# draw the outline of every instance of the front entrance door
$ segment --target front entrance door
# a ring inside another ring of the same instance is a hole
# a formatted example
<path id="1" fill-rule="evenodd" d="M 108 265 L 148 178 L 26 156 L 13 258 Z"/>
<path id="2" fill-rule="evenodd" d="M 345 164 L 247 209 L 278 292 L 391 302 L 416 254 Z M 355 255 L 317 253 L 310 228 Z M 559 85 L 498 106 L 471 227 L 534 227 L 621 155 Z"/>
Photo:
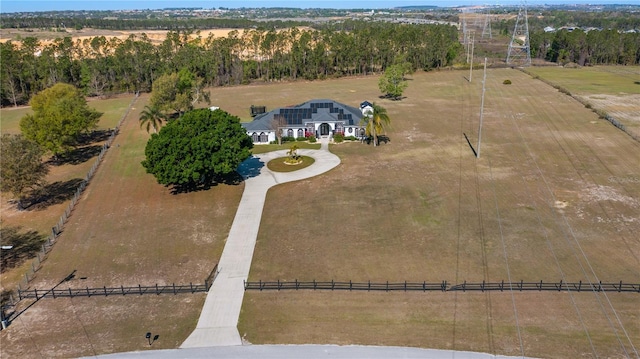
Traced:
<path id="1" fill-rule="evenodd" d="M 321 137 L 322 136 L 326 136 L 329 135 L 331 129 L 328 123 L 322 123 L 319 128 Z"/>

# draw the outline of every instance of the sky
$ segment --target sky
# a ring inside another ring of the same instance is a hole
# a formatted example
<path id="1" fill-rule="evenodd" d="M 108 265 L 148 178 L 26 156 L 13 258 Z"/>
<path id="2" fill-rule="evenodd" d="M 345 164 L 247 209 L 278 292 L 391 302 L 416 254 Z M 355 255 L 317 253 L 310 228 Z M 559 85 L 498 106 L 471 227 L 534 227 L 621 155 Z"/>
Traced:
<path id="1" fill-rule="evenodd" d="M 282 7 L 305 8 L 365 8 L 370 9 L 417 5 L 434 5 L 444 7 L 448 7 L 460 5 L 481 5 L 485 4 L 498 5 L 518 5 L 521 0 L 210 0 L 206 1 L 202 0 L 98 0 L 91 1 L 45 0 L 0 0 L 0 13 L 64 10 L 120 10 L 143 9 L 158 9 L 174 7 L 198 7 L 207 9 L 223 7 L 235 8 L 244 7 Z M 628 4 L 640 5 L 640 0 L 527 0 L 528 5 L 555 4 Z"/>

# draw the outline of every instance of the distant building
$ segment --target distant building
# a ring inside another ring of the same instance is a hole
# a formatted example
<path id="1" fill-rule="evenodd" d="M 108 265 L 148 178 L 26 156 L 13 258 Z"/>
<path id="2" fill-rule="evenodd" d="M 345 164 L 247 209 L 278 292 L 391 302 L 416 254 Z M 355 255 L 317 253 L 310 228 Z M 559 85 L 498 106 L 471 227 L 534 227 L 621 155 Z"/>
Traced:
<path id="1" fill-rule="evenodd" d="M 256 116 L 252 122 L 242 123 L 248 134 L 252 139 L 254 144 L 267 144 L 277 139 L 276 132 L 281 130 L 282 136 L 299 138 L 313 135 L 317 138 L 324 136 L 331 136 L 336 133 L 341 133 L 347 136 L 364 137 L 364 130 L 360 123 L 364 113 L 373 106 L 366 101 L 361 105 L 360 109 L 327 99 L 315 99 L 295 106 L 278 108 Z"/>

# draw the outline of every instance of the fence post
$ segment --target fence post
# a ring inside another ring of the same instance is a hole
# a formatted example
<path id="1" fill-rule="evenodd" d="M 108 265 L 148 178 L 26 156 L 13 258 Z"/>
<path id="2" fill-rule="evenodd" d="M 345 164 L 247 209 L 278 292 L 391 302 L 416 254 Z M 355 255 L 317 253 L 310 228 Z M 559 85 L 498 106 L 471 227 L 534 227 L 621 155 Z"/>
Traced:
<path id="1" fill-rule="evenodd" d="M 622 288 L 622 279 L 619 284 L 618 292 L 621 292 Z"/>
<path id="2" fill-rule="evenodd" d="M 368 291 L 370 291 L 371 286 L 371 282 L 369 279 L 368 284 Z"/>
<path id="3" fill-rule="evenodd" d="M 121 283 L 121 289 L 123 297 L 125 294 L 123 285 Z"/>
<path id="4" fill-rule="evenodd" d="M 52 290 L 51 288 L 51 292 L 52 294 L 54 299 L 56 299 L 55 290 L 55 288 L 53 288 Z"/>
<path id="5" fill-rule="evenodd" d="M 262 290 L 262 283 L 260 278 L 259 282 L 259 286 L 261 292 Z"/>
<path id="6" fill-rule="evenodd" d="M 106 286 L 102 287 L 104 288 L 104 292 L 105 296 L 108 296 L 106 288 Z"/>
<path id="7" fill-rule="evenodd" d="M 71 288 L 68 288 L 69 293 L 69 297 L 72 298 L 73 298 L 73 297 L 72 293 Z"/>
<path id="8" fill-rule="evenodd" d="M 34 288 L 34 293 L 36 298 L 36 302 L 39 298 L 38 297 L 37 291 L 37 288 Z"/>
<path id="9" fill-rule="evenodd" d="M 562 287 L 562 280 L 560 280 L 559 284 L 558 291 L 561 291 Z"/>
<path id="10" fill-rule="evenodd" d="M 504 289 L 504 280 L 502 280 L 501 283 L 500 287 L 500 291 L 503 291 Z"/>
<path id="11" fill-rule="evenodd" d="M 349 283 L 350 285 L 349 286 L 349 290 L 352 291 L 352 281 L 351 279 Z"/>
<path id="12" fill-rule="evenodd" d="M 386 281 L 386 289 L 387 293 L 389 290 L 389 283 L 390 282 Z"/>
<path id="13" fill-rule="evenodd" d="M 331 289 L 333 292 L 334 288 L 334 281 L 332 278 L 331 285 Z"/>
<path id="14" fill-rule="evenodd" d="M 280 288 L 280 282 L 278 278 L 277 283 L 277 289 L 279 292 Z"/>
<path id="15" fill-rule="evenodd" d="M 463 288 L 463 292 L 466 292 L 466 279 L 463 283 L 462 288 Z"/>
<path id="16" fill-rule="evenodd" d="M 581 280 L 579 281 L 578 292 L 580 292 L 581 291 L 581 287 L 582 281 Z"/>
<path id="17" fill-rule="evenodd" d="M 86 288 L 87 296 L 90 297 L 91 296 L 90 293 L 88 286 Z"/>
<path id="18" fill-rule="evenodd" d="M 299 287 L 298 282 L 296 277 L 295 282 L 295 286 L 297 291 Z"/>
<path id="19" fill-rule="evenodd" d="M 313 283 L 314 290 L 316 290 L 316 281 L 314 278 Z"/>
<path id="20" fill-rule="evenodd" d="M 539 291 L 542 291 L 542 288 L 543 282 L 544 281 L 540 280 L 540 284 Z"/>
<path id="21" fill-rule="evenodd" d="M 481 291 L 484 292 L 485 283 L 485 279 L 484 281 L 483 279 L 481 287 Z"/>
<path id="22" fill-rule="evenodd" d="M 158 285 L 156 282 L 155 286 L 156 290 L 156 295 L 159 295 L 158 289 Z"/>

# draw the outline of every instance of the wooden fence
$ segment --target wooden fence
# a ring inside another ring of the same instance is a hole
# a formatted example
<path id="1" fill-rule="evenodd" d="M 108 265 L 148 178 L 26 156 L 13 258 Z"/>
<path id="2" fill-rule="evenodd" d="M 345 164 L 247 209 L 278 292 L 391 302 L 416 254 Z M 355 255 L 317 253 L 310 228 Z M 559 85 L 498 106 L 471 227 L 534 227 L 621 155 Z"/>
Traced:
<path id="1" fill-rule="evenodd" d="M 439 291 L 443 292 L 454 291 L 511 291 L 561 291 L 584 292 L 631 292 L 640 293 L 640 283 L 625 283 L 621 281 L 616 283 L 566 282 L 546 282 L 542 281 L 534 282 L 490 282 L 466 283 L 450 285 L 447 281 L 435 282 L 356 282 L 350 281 L 346 282 L 328 281 L 264 281 L 260 280 L 256 282 L 244 281 L 244 290 L 337 290 L 360 291 Z"/>
<path id="2" fill-rule="evenodd" d="M 18 296 L 19 300 L 26 299 L 33 299 L 40 300 L 47 297 L 54 298 L 64 298 L 102 296 L 112 296 L 139 295 L 152 294 L 156 295 L 165 294 L 178 294 L 204 292 L 208 291 L 207 284 L 196 284 L 190 283 L 187 285 L 176 285 L 175 283 L 170 285 L 141 286 L 125 287 L 123 286 L 117 287 L 79 288 L 56 289 L 42 290 L 35 289 L 25 290 L 18 290 Z"/>

